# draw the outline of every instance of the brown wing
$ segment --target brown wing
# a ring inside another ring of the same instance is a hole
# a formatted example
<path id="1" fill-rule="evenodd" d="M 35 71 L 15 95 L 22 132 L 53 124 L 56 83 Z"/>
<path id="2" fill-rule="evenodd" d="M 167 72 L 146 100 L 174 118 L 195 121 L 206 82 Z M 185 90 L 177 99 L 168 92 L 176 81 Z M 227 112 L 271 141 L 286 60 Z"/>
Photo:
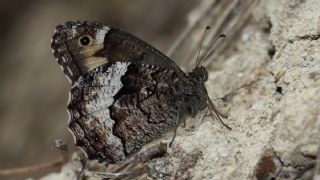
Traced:
<path id="1" fill-rule="evenodd" d="M 94 22 L 80 21 L 68 22 L 62 25 L 57 26 L 52 39 L 52 49 L 57 60 L 66 75 L 70 80 L 74 84 L 80 76 L 101 65 L 111 62 L 121 61 L 122 62 L 132 62 L 151 65 L 167 69 L 172 69 L 181 77 L 185 78 L 185 73 L 172 61 L 166 56 L 154 48 L 133 35 L 122 30 Z"/>

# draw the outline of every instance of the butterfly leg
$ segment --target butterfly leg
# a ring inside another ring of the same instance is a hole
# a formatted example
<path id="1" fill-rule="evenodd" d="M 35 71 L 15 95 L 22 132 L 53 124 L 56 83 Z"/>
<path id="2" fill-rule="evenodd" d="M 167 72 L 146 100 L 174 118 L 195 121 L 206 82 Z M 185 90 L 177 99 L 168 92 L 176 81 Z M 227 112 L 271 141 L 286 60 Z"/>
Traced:
<path id="1" fill-rule="evenodd" d="M 176 136 L 179 125 L 178 124 L 175 128 L 174 133 L 172 139 L 169 144 L 169 147 L 172 147 L 173 144 Z"/>
<path id="2" fill-rule="evenodd" d="M 177 131 L 179 127 L 180 123 L 178 123 L 175 128 L 174 133 L 172 139 L 169 144 L 169 147 L 172 147 L 173 144 L 177 134 Z M 179 120 L 179 109 L 177 112 L 177 120 Z M 185 122 L 185 119 L 184 120 Z"/>
<path id="3" fill-rule="evenodd" d="M 187 122 L 186 124 L 186 119 L 183 119 L 183 121 L 182 128 L 186 128 Z"/>
<path id="4" fill-rule="evenodd" d="M 172 139 L 169 144 L 169 147 L 173 147 L 172 146 L 175 140 L 177 133 L 177 131 L 179 127 L 179 126 L 178 124 L 175 128 L 173 137 L 172 138 Z M 183 119 L 183 122 L 182 127 L 185 128 L 186 126 L 186 119 Z"/>
<path id="5" fill-rule="evenodd" d="M 220 121 L 222 125 L 224 125 L 227 129 L 232 130 L 231 126 L 230 128 L 226 123 L 224 123 L 220 116 L 224 117 L 217 109 L 210 98 L 208 96 L 208 106 L 212 114 L 215 114 L 219 121 Z"/>

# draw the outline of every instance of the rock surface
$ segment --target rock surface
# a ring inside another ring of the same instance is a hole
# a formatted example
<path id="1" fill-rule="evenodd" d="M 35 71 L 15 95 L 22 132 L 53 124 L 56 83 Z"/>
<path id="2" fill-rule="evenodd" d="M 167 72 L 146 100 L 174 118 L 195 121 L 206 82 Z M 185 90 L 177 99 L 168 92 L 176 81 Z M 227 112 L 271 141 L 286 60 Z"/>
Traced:
<path id="1" fill-rule="evenodd" d="M 246 84 L 243 88 L 238 89 L 225 103 L 230 110 L 227 122 L 234 130 L 229 131 L 216 121 L 206 120 L 191 134 L 179 136 L 176 141 L 186 153 L 191 153 L 200 149 L 202 156 L 190 171 L 194 179 L 249 179 L 275 177 L 289 179 L 299 175 L 295 173 L 288 173 L 284 168 L 293 168 L 303 166 L 317 155 L 317 149 L 320 143 L 320 38 L 319 22 L 320 23 L 319 1 L 261 1 L 253 10 L 253 23 L 249 23 L 244 29 L 233 50 L 229 51 L 228 57 L 222 62 L 221 69 L 211 72 L 209 77 L 208 90 L 211 97 L 222 97 L 233 90 Z M 281 162 L 282 167 L 276 175 L 265 171 L 263 176 L 259 176 L 258 161 L 264 156 L 264 152 L 271 149 Z M 310 175 L 305 177 L 301 174 L 303 178 L 309 179 Z M 263 29 L 264 26 L 269 26 L 269 29 Z"/>

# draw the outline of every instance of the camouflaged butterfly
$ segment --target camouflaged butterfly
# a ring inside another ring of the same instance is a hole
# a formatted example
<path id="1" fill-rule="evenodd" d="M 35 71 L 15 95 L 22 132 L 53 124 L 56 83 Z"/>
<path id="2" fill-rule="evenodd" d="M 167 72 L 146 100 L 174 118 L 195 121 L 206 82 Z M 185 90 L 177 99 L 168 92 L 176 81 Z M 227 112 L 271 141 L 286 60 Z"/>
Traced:
<path id="1" fill-rule="evenodd" d="M 141 149 L 147 143 L 161 137 L 170 130 L 178 126 L 180 122 L 189 116 L 194 116 L 207 105 L 214 107 L 209 98 L 204 83 L 208 77 L 207 71 L 201 66 L 195 67 L 191 73 L 185 73 L 171 60 L 156 49 L 134 36 L 122 30 L 94 22 L 76 21 L 57 26 L 51 44 L 55 57 L 73 86 L 71 90 L 68 105 L 70 116 L 69 127 L 74 136 L 76 144 L 85 151 L 89 159 L 96 159 L 100 162 L 117 163 L 124 160 Z"/>

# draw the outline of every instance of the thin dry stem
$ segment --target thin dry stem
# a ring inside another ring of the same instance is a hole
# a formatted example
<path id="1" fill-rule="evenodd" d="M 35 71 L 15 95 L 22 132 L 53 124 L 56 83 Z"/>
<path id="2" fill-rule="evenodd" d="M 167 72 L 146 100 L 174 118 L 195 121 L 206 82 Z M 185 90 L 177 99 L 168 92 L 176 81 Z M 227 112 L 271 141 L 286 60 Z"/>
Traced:
<path id="1" fill-rule="evenodd" d="M 212 11 L 213 6 L 216 4 L 216 1 L 209 6 L 207 6 L 207 7 L 203 12 L 195 21 L 190 23 L 182 32 L 170 47 L 166 54 L 167 54 L 168 57 L 171 57 L 176 50 L 178 48 L 179 48 L 189 34 L 198 26 L 200 21 L 206 16 L 208 15 L 210 11 Z"/>
<path id="2" fill-rule="evenodd" d="M 5 169 L 0 170 L 0 176 L 11 176 L 15 175 L 28 174 L 36 172 L 47 169 L 55 168 L 56 167 L 60 167 L 64 162 L 64 158 L 60 157 L 62 158 L 59 158 L 50 162 L 36 165 L 29 166 L 17 168 Z"/>
<path id="3" fill-rule="evenodd" d="M 24 174 L 28 174 L 36 172 L 53 168 L 62 166 L 64 163 L 68 161 L 68 148 L 66 144 L 63 140 L 59 139 L 60 140 L 55 140 L 54 145 L 58 150 L 60 153 L 61 157 L 46 163 L 33 165 L 24 167 L 16 168 L 3 169 L 1 170 L 0 168 L 0 176 L 11 176 Z"/>
<path id="4" fill-rule="evenodd" d="M 316 180 L 320 180 L 320 144 L 318 148 L 316 163 L 315 172 L 313 179 L 314 178 Z"/>

